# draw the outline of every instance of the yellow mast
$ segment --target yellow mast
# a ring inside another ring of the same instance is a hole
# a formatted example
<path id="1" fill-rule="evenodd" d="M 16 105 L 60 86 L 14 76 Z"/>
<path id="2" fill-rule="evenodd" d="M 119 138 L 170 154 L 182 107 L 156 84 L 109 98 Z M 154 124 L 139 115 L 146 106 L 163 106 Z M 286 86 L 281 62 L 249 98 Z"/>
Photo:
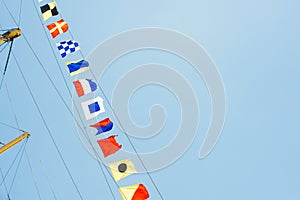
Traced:
<path id="1" fill-rule="evenodd" d="M 12 147 L 20 142 L 24 139 L 29 137 L 31 135 L 27 132 L 24 133 L 10 142 L 6 144 L 0 148 L 0 154 L 1 154 Z"/>

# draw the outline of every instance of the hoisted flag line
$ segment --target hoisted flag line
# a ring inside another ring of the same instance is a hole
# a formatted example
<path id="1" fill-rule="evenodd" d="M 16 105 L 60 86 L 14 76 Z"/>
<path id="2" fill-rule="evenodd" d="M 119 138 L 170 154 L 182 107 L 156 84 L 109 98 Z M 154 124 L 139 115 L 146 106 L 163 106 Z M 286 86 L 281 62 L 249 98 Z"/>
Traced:
<path id="1" fill-rule="evenodd" d="M 83 128 L 82 128 L 77 120 L 78 119 L 75 119 L 71 110 L 68 106 L 66 102 L 59 91 L 58 90 L 42 63 L 39 59 L 37 55 L 30 45 L 25 36 L 25 39 L 28 45 L 31 49 L 37 60 L 41 66 L 51 83 L 57 93 L 67 109 L 69 113 L 72 117 L 82 132 L 84 132 Z M 60 65 L 53 48 L 52 48 L 50 40 L 47 36 L 49 34 L 45 31 L 47 30 L 44 28 L 44 32 L 48 41 L 49 46 L 56 61 L 58 69 L 59 70 L 69 94 L 70 97 L 72 97 L 72 95 L 67 83 L 67 82 L 60 67 Z M 113 198 L 116 200 L 114 193 L 113 193 L 106 176 L 104 172 L 103 167 L 100 162 L 101 161 L 97 160 L 97 164 L 98 163 L 103 174 L 106 182 L 108 186 Z M 44 25 L 40 18 L 38 8 L 37 8 L 34 0 L 33 0 L 33 4 L 36 10 L 36 13 L 43 27 L 43 25 Z M 79 112 L 77 106 L 74 106 L 75 109 L 78 114 Z M 83 122 L 80 115 L 80 119 L 83 125 Z M 98 158 L 98 154 L 95 153 L 95 156 Z M 87 139 L 91 146 L 91 143 L 86 136 Z M 93 147 L 93 151 L 96 152 L 96 151 Z M 20 67 L 19 70 L 21 71 Z"/>
<path id="2" fill-rule="evenodd" d="M 103 101 L 101 97 L 98 97 L 98 99 L 91 99 L 90 101 L 82 103 L 82 107 L 84 111 L 86 119 L 88 120 L 93 118 L 97 116 L 101 113 L 104 113 L 105 111 L 103 104 Z M 57 47 L 63 59 L 64 58 L 69 54 L 74 53 L 80 50 L 79 45 L 76 41 L 72 40 L 67 40 L 69 41 L 64 41 L 57 43 Z M 107 145 L 101 146 L 99 145 L 102 151 L 109 151 L 114 147 L 113 149 L 114 153 L 118 151 L 118 148 L 121 148 L 121 144 L 120 146 L 114 139 L 114 137 L 110 136 L 112 137 L 105 138 L 108 140 L 104 143 Z M 82 88 L 80 90 L 75 86 L 76 91 L 78 94 L 85 95 L 84 92 L 85 90 L 94 92 L 93 88 L 89 88 L 89 84 L 79 86 Z M 103 131 L 101 127 L 102 126 L 97 127 L 99 133 L 99 127 L 100 127 L 100 132 L 109 131 L 110 129 L 105 126 L 104 127 L 105 131 L 104 129 Z M 62 30 L 56 32 L 59 33 L 55 35 L 55 37 L 63 33 L 68 31 L 69 27 L 65 29 L 66 31 Z M 59 24 L 55 24 L 54 22 L 54 28 L 56 28 L 55 30 L 59 29 L 63 29 L 62 28 Z M 149 173 L 148 174 L 152 182 L 155 186 L 162 199 L 163 199 L 160 193 L 152 179 Z M 48 5 L 49 9 L 50 8 L 49 4 L 47 4 L 41 7 L 42 14 L 46 13 L 42 9 L 43 8 Z M 104 94 L 102 89 L 99 83 L 97 82 L 96 82 L 101 90 L 103 94 Z M 131 145 L 135 151 L 137 150 L 134 147 L 132 142 L 130 141 Z M 54 38 L 52 33 L 54 33 L 50 31 L 53 29 L 49 29 L 49 26 L 47 26 L 52 36 Z M 147 199 L 149 194 L 148 195 L 144 195 L 144 199 Z M 127 198 L 122 193 L 123 199 Z M 111 109 L 113 110 L 111 106 L 108 101 L 107 101 Z M 72 64 L 76 64 L 78 69 L 78 65 L 76 62 Z M 127 164 L 122 163 L 122 167 L 123 166 Z M 147 172 L 147 170 L 144 164 L 142 163 L 146 170 Z M 106 96 L 104 95 L 105 96 L 105 100 L 108 100 Z M 127 137 L 129 137 L 128 136 L 124 130 L 123 130 L 125 133 Z M 66 25 L 65 21 L 62 25 Z M 74 73 L 78 73 L 76 69 Z M 140 190 L 144 192 L 148 190 Z M 80 64 L 79 66 L 79 70 L 81 69 Z M 71 65 L 71 68 L 75 66 Z M 70 71 L 70 76 L 71 74 L 71 69 Z M 78 74 L 79 73 L 83 73 L 79 71 Z M 95 80 L 97 79 L 94 76 Z M 70 68 L 68 64 L 69 70 Z M 134 197 L 130 197 L 130 199 L 132 198 Z M 142 162 L 141 158 L 140 161 Z M 140 191 L 139 189 L 137 192 Z M 100 143 L 99 140 L 98 143 Z M 137 151 L 136 153 L 138 155 Z M 108 156 L 112 154 L 107 155 Z M 57 13 L 57 8 L 56 11 Z"/>

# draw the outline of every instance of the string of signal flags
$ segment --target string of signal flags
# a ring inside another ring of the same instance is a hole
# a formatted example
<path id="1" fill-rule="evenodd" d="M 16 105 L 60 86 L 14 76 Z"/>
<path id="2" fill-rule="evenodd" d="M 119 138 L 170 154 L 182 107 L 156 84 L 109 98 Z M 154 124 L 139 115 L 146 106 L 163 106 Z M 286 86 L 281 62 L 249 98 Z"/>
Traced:
<path id="1" fill-rule="evenodd" d="M 136 170 L 134 165 L 130 159 L 127 159 L 108 164 L 111 174 L 115 182 L 117 182 L 130 175 L 136 173 Z M 118 188 L 123 200 L 146 200 L 150 196 L 146 188 L 143 184 L 135 184 L 130 186 L 120 187 Z M 95 118 L 105 111 L 104 103 L 102 98 L 99 96 L 96 98 L 81 102 L 81 104 L 85 118 L 88 120 Z M 97 142 L 105 158 L 118 152 L 123 147 L 115 139 L 117 135 L 112 135 L 103 139 L 97 140 Z M 84 96 L 97 90 L 97 82 L 91 79 L 79 79 L 73 81 L 73 85 L 77 94 L 79 99 Z M 74 40 L 66 40 L 55 43 L 62 60 L 69 55 L 81 50 L 78 42 Z M 55 1 L 43 4 L 42 0 L 38 0 L 43 20 L 47 21 L 59 16 L 57 5 Z M 89 62 L 83 59 L 66 62 L 66 65 L 69 71 L 69 75 L 72 77 L 81 73 L 87 72 L 89 69 Z M 53 39 L 59 37 L 59 35 L 68 32 L 69 26 L 67 22 L 63 19 L 60 19 L 47 25 L 46 26 Z M 110 118 L 107 117 L 95 123 L 90 125 L 90 127 L 97 129 L 96 135 L 110 132 L 113 128 L 114 124 Z"/>

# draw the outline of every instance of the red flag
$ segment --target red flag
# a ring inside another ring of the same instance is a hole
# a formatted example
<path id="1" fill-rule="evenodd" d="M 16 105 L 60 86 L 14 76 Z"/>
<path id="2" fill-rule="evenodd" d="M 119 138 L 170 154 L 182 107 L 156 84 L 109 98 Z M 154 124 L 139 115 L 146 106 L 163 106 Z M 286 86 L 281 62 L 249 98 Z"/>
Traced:
<path id="1" fill-rule="evenodd" d="M 114 135 L 107 138 L 103 139 L 97 141 L 104 155 L 104 157 L 106 157 L 115 153 L 120 149 L 121 149 L 122 145 L 118 144 L 115 139 L 115 137 L 118 135 Z"/>
<path id="2" fill-rule="evenodd" d="M 144 200 L 149 198 L 149 194 L 146 188 L 143 184 L 139 184 L 139 185 L 132 198 L 132 200 Z"/>
<path id="3" fill-rule="evenodd" d="M 58 35 L 68 31 L 68 24 L 62 19 L 60 19 L 60 20 L 54 23 L 47 25 L 47 27 L 51 34 L 54 39 L 57 35 Z"/>

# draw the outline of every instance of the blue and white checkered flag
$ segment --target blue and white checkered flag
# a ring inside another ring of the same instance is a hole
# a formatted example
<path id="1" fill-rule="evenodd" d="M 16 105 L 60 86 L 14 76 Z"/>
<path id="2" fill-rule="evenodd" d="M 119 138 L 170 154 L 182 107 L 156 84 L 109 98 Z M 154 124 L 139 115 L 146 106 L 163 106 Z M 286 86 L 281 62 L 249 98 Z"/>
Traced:
<path id="1" fill-rule="evenodd" d="M 73 40 L 67 40 L 69 41 L 64 41 L 57 43 L 56 44 L 56 45 L 58 49 L 60 54 L 61 54 L 62 58 L 66 57 L 68 54 L 73 53 L 79 50 L 80 50 L 80 48 L 78 42 L 77 42 Z"/>

